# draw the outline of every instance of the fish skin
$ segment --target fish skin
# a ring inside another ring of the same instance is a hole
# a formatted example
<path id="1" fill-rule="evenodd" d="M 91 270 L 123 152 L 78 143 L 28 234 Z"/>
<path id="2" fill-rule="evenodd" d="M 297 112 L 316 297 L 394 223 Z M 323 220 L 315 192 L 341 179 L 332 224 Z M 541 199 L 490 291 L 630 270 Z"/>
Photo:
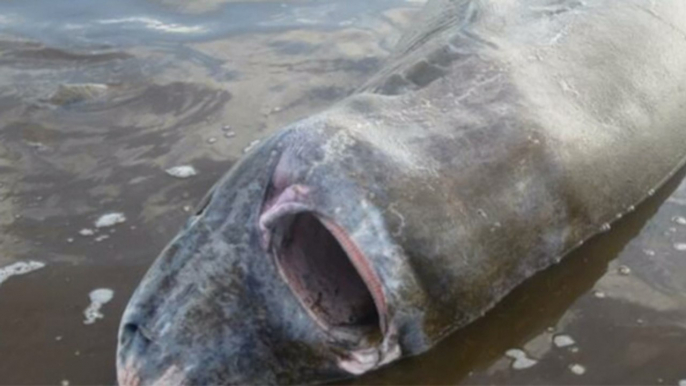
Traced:
<path id="1" fill-rule="evenodd" d="M 451 332 L 479 318 L 521 282 L 557 262 L 590 237 L 607 230 L 611 223 L 648 197 L 683 165 L 686 155 L 686 72 L 686 24 L 686 4 L 678 0 L 496 1 L 478 0 L 431 0 L 417 29 L 407 32 L 387 66 L 355 94 L 326 111 L 286 127 L 252 151 L 213 188 L 206 207 L 192 219 L 155 262 L 130 301 L 123 318 L 117 357 L 121 384 L 154 384 L 173 379 L 182 384 L 282 384 L 323 382 L 373 370 L 400 357 L 423 353 Z M 302 211 L 315 214 L 337 236 L 373 295 L 383 338 L 377 342 L 352 341 L 336 329 L 323 329 L 289 286 L 274 260 L 274 233 L 279 220 Z"/>

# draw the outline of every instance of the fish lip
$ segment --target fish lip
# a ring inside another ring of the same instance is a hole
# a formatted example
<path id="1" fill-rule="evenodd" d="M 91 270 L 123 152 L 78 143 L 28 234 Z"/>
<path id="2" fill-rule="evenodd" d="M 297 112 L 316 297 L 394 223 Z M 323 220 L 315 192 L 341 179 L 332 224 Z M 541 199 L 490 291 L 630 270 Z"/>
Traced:
<path id="1" fill-rule="evenodd" d="M 317 214 L 317 217 L 343 248 L 358 273 L 364 282 L 374 301 L 379 319 L 379 325 L 383 338 L 376 346 L 349 351 L 345 356 L 339 357 L 337 364 L 340 368 L 354 375 L 360 375 L 390 363 L 402 356 L 401 350 L 398 340 L 398 332 L 396 327 L 389 322 L 388 305 L 382 284 L 369 259 L 360 249 L 344 228 L 333 220 Z"/>
<path id="2" fill-rule="evenodd" d="M 311 203 L 309 197 L 311 189 L 300 185 L 292 185 L 286 189 L 273 200 L 266 203 L 258 220 L 258 226 L 262 233 L 262 246 L 266 252 L 274 257 L 275 254 L 272 249 L 272 229 L 280 219 L 286 216 L 307 212 L 313 214 L 332 235 L 344 250 L 372 296 L 380 319 L 379 323 L 382 334 L 386 334 L 388 330 L 388 310 L 386 298 L 379 276 L 374 270 L 370 261 L 349 235 L 348 231 L 331 218 L 320 213 Z M 282 279 L 288 283 L 278 259 L 274 259 Z M 313 318 L 321 325 L 317 317 Z M 326 330 L 326 326 L 322 326 Z"/>

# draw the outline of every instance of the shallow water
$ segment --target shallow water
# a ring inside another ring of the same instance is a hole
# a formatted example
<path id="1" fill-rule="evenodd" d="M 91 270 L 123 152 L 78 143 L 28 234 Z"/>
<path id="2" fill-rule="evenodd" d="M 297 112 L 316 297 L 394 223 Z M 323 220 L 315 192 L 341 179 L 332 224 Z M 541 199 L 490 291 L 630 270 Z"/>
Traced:
<path id="1" fill-rule="evenodd" d="M 65 0 L 0 1 L 0 269 L 20 261 L 45 263 L 43 267 L 0 281 L 0 384 L 114 384 L 114 357 L 118 321 L 127 300 L 150 263 L 184 223 L 190 210 L 251 143 L 276 131 L 281 125 L 323 109 L 346 96 L 380 67 L 401 30 L 410 24 L 422 1 L 383 0 L 369 1 L 346 0 L 270 2 L 198 1 L 189 5 L 179 0 L 102 2 Z M 686 185 L 683 171 L 632 214 L 552 268 L 532 278 L 479 321 L 450 336 L 434 350 L 348 383 L 425 384 L 676 384 L 686 377 L 686 219 Z M 102 316 L 85 325 L 85 312 L 97 299 Z M 111 301 L 91 295 L 113 290 Z M 574 342 L 559 348 L 558 341 Z M 514 348 L 518 355 L 505 355 Z"/>

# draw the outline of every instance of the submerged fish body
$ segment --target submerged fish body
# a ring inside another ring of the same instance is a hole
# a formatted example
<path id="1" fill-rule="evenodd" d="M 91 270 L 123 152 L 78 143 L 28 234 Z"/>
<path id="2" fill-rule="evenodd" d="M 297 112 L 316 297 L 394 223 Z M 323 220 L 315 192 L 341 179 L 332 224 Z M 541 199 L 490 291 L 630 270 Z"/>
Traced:
<path id="1" fill-rule="evenodd" d="M 197 214 L 161 254 L 135 292 L 122 319 L 117 358 L 120 384 L 254 384 L 320 382 L 364 373 L 395 360 L 426 351 L 446 335 L 478 318 L 526 278 L 553 264 L 645 199 L 683 164 L 686 156 L 686 39 L 679 23 L 686 19 L 686 4 L 678 0 L 497 1 L 438 0 L 429 2 L 419 28 L 407 33 L 387 66 L 354 95 L 322 113 L 291 125 L 250 152 L 212 189 Z"/>

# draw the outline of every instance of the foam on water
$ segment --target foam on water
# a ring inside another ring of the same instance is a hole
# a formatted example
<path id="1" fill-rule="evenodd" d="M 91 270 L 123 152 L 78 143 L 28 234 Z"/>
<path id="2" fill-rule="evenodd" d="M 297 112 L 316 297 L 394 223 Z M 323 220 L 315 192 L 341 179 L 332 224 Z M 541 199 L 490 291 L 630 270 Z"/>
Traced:
<path id="1" fill-rule="evenodd" d="M 89 296 L 92 303 L 84 310 L 84 315 L 86 319 L 84 320 L 84 324 L 93 324 L 98 319 L 104 318 L 104 315 L 100 311 L 102 306 L 112 300 L 114 294 L 113 290 L 105 288 L 99 288 L 101 289 L 96 289 L 90 292 Z"/>
<path id="2" fill-rule="evenodd" d="M 95 238 L 96 243 L 97 242 L 100 242 L 105 240 L 109 238 L 109 235 L 108 235 L 104 234 L 106 235 L 101 235 Z"/>
<path id="3" fill-rule="evenodd" d="M 594 289 L 593 294 L 596 298 L 604 298 L 606 297 L 606 293 L 600 290 L 595 290 Z"/>
<path id="4" fill-rule="evenodd" d="M 30 261 L 26 262 L 20 261 L 10 265 L 0 268 L 0 285 L 12 276 L 23 275 L 39 269 L 44 267 L 45 263 L 40 262 L 36 261 Z"/>
<path id="5" fill-rule="evenodd" d="M 618 273 L 623 276 L 626 276 L 630 274 L 631 273 L 631 269 L 628 266 L 624 265 L 620 265 L 618 268 Z"/>
<path id="6" fill-rule="evenodd" d="M 573 338 L 568 335 L 561 334 L 559 335 L 554 336 L 553 341 L 556 347 L 561 348 L 571 346 L 575 344 L 576 343 Z"/>
<path id="7" fill-rule="evenodd" d="M 115 225 L 126 221 L 126 216 L 122 213 L 109 213 L 101 216 L 95 223 L 95 227 L 97 228 L 110 227 Z"/>
<path id="8" fill-rule="evenodd" d="M 577 375 L 581 375 L 585 374 L 586 370 L 587 369 L 583 366 L 579 364 L 573 364 L 569 366 L 570 371 L 573 373 Z"/>
<path id="9" fill-rule="evenodd" d="M 166 172 L 168 175 L 178 178 L 188 178 L 197 175 L 196 169 L 191 165 L 180 165 L 167 169 Z"/>
<path id="10" fill-rule="evenodd" d="M 126 17 L 128 18 L 99 20 L 98 23 L 101 24 L 140 25 L 147 29 L 164 32 L 171 33 L 187 34 L 192 33 L 200 33 L 207 32 L 206 28 L 196 25 L 185 25 L 174 23 L 166 23 L 160 20 L 148 17 Z"/>
<path id="11" fill-rule="evenodd" d="M 505 355 L 513 360 L 512 365 L 512 369 L 517 370 L 521 370 L 533 367 L 535 365 L 539 362 L 538 361 L 528 356 L 527 353 L 522 350 L 518 349 L 511 349 L 506 351 Z"/>
<path id="12" fill-rule="evenodd" d="M 79 230 L 79 234 L 83 236 L 90 236 L 94 235 L 95 232 L 93 230 L 86 228 Z"/>
<path id="13" fill-rule="evenodd" d="M 675 243 L 674 246 L 674 248 L 678 251 L 686 251 L 686 243 Z"/>

